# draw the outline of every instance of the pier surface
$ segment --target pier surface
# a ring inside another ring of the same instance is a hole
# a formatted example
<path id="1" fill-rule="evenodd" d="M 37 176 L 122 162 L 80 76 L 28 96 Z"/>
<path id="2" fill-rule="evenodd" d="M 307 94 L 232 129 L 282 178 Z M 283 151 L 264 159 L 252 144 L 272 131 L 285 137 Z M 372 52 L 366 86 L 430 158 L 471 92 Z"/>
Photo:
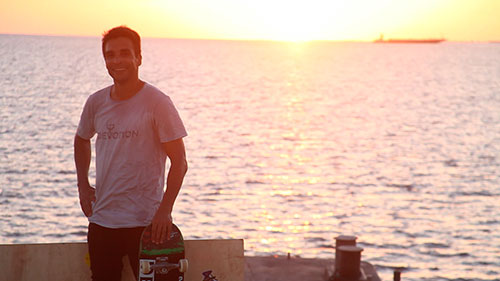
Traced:
<path id="1" fill-rule="evenodd" d="M 334 259 L 313 259 L 293 257 L 289 258 L 285 256 L 273 256 L 261 257 L 245 256 L 245 281 L 302 281 L 306 280 L 311 281 L 326 281 L 333 274 L 334 266 Z M 381 281 L 374 268 L 371 264 L 361 261 L 361 267 L 368 280 L 373 281 Z"/>

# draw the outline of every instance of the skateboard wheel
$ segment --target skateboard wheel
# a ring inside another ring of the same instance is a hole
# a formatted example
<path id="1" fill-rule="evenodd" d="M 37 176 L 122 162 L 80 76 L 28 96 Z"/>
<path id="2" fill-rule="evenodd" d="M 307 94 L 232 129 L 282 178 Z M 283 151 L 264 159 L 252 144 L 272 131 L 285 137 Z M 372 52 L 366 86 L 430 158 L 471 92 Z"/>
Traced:
<path id="1" fill-rule="evenodd" d="M 141 267 L 141 272 L 144 274 L 149 274 L 151 271 L 151 267 L 149 261 L 145 261 L 141 260 L 140 269 Z"/>
<path id="2" fill-rule="evenodd" d="M 182 272 L 186 272 L 188 269 L 188 260 L 186 259 L 180 259 L 179 262 L 179 271 Z"/>

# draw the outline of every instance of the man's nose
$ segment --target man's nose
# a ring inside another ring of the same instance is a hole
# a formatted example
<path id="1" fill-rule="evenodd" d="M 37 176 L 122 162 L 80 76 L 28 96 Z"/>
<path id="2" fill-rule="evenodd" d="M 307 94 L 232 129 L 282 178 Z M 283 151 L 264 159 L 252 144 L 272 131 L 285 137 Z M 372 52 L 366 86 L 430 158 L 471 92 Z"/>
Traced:
<path id="1" fill-rule="evenodd" d="M 106 59 L 108 63 L 114 64 L 118 64 L 119 63 L 123 60 L 122 59 L 120 56 L 114 56 L 110 57 Z"/>

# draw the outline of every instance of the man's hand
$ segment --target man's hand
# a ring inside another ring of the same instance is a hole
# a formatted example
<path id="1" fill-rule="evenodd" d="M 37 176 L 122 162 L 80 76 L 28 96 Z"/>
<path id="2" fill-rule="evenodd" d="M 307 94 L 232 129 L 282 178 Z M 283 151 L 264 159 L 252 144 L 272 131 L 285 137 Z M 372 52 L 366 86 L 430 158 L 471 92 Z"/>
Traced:
<path id="1" fill-rule="evenodd" d="M 170 239 L 170 235 L 172 228 L 172 220 L 171 211 L 167 210 L 160 205 L 160 207 L 153 218 L 152 223 L 152 239 L 153 243 L 158 244 Z"/>
<path id="2" fill-rule="evenodd" d="M 80 186 L 80 184 L 78 188 L 79 192 L 80 206 L 86 217 L 90 217 L 92 214 L 92 203 L 96 201 L 95 192 L 95 188 L 94 188 L 89 185 L 84 185 Z"/>

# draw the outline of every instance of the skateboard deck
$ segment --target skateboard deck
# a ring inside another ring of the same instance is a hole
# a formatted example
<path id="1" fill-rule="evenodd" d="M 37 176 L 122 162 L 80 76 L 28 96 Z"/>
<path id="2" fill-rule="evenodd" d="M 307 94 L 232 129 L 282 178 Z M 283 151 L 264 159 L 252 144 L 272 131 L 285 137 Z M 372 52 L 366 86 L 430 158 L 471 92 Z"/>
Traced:
<path id="1" fill-rule="evenodd" d="M 152 227 L 150 224 L 143 232 L 141 242 L 139 257 L 139 263 L 140 267 L 138 281 L 184 281 L 184 272 L 187 271 L 188 264 L 185 258 L 185 252 L 183 236 L 177 226 L 173 224 L 169 239 L 160 244 L 154 244 L 152 241 Z"/>

